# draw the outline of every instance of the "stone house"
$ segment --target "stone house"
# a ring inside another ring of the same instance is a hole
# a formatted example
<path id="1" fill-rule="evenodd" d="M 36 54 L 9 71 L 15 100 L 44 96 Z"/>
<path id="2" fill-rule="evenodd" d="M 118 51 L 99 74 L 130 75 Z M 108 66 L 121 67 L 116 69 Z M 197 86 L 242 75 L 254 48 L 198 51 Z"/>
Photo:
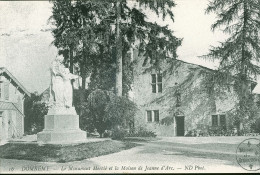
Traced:
<path id="1" fill-rule="evenodd" d="M 3 142 L 7 141 L 12 138 L 15 138 L 23 136 L 24 132 L 24 100 L 25 96 L 30 96 L 30 94 L 21 84 L 7 69 L 2 67 L 1 69 L 0 67 L 0 142 Z"/>
<path id="2" fill-rule="evenodd" d="M 139 109 L 135 118 L 135 127 L 144 127 L 160 136 L 183 136 L 190 131 L 195 129 L 203 131 L 213 127 L 221 127 L 226 129 L 228 127 L 229 121 L 228 111 L 233 109 L 237 100 L 236 96 L 232 88 L 216 95 L 209 94 L 204 85 L 204 76 L 213 70 L 202 66 L 185 62 L 180 60 L 176 60 L 171 64 L 167 63 L 167 59 L 159 64 L 159 68 L 154 68 L 149 64 L 143 65 L 144 58 L 140 57 L 134 51 L 133 55 L 136 65 L 133 72 L 134 76 L 132 94 L 133 92 L 133 101 L 138 105 Z M 250 89 L 253 90 L 257 83 L 252 82 Z"/>

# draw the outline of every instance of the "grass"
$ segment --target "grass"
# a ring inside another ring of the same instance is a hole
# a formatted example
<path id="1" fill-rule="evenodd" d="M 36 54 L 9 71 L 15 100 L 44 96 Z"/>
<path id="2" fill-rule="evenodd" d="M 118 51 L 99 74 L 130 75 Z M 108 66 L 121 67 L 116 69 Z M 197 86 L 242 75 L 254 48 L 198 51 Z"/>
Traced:
<path id="1" fill-rule="evenodd" d="M 124 141 L 106 140 L 108 141 L 94 142 L 84 143 L 76 145 L 43 145 L 41 146 L 37 144 L 14 143 L 10 143 L 0 146 L 0 158 L 11 159 L 15 159 L 28 160 L 46 162 L 66 162 L 77 161 L 90 158 L 113 153 L 128 149 L 137 146 L 137 144 L 128 141 Z"/>

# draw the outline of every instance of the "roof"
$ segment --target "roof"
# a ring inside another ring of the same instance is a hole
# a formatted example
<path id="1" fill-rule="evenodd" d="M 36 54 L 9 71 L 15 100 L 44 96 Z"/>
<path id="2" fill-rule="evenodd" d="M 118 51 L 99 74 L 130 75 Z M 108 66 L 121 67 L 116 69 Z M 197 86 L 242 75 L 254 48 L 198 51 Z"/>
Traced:
<path id="1" fill-rule="evenodd" d="M 5 67 L 0 67 L 0 75 L 4 75 L 7 79 L 11 79 L 12 80 L 11 83 L 16 87 L 18 87 L 18 90 L 23 92 L 23 94 L 27 94 L 25 95 L 30 96 L 30 92 L 26 90 L 24 86 L 8 71 Z"/>
<path id="2" fill-rule="evenodd" d="M 14 105 L 10 102 L 6 102 L 0 101 L 0 109 L 3 110 L 1 109 L 6 110 L 15 110 L 16 109 Z"/>
<path id="3" fill-rule="evenodd" d="M 184 61 L 183 60 L 175 59 L 177 61 L 182 62 L 182 63 L 196 66 L 206 70 L 213 71 L 218 71 L 214 69 L 213 69 L 200 65 L 197 64 Z M 258 84 L 255 80 L 251 79 L 252 80 L 248 80 L 252 83 L 251 88 L 251 90 L 254 92 L 253 90 L 257 87 L 259 87 L 260 85 L 260 84 Z"/>
<path id="4" fill-rule="evenodd" d="M 187 62 L 183 60 L 178 59 L 174 59 L 181 62 L 182 62 L 186 64 L 197 66 L 203 69 L 205 69 L 211 71 L 217 71 L 214 69 L 212 69 L 198 64 Z"/>
<path id="5" fill-rule="evenodd" d="M 12 102 L 0 101 L 0 109 L 3 110 L 13 110 L 17 111 L 22 115 L 24 115 L 20 109 L 13 103 Z"/>

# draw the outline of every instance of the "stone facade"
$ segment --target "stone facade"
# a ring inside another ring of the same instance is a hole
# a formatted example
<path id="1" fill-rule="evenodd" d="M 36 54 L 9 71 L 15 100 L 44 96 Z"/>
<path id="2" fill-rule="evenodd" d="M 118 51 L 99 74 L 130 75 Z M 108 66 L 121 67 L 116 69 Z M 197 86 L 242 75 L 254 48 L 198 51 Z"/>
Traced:
<path id="1" fill-rule="evenodd" d="M 0 68 L 0 142 L 4 142 L 10 140 L 10 139 L 19 137 L 23 136 L 24 132 L 24 97 L 28 95 L 29 96 L 30 95 L 28 91 L 26 91 L 24 87 L 18 82 L 8 70 L 4 68 Z"/>
<path id="2" fill-rule="evenodd" d="M 189 63 L 180 60 L 176 60 L 170 65 L 166 60 L 159 65 L 160 69 L 153 69 L 150 64 L 142 65 L 143 58 L 134 53 L 135 63 L 133 89 L 134 102 L 138 105 L 139 109 L 135 119 L 135 127 L 144 127 L 151 131 L 155 131 L 158 136 L 180 136 L 184 135 L 189 131 L 194 129 L 201 130 L 205 130 L 214 125 L 227 125 L 229 121 L 226 113 L 233 108 L 237 99 L 232 89 L 228 91 L 213 95 L 209 94 L 204 85 L 204 76 L 212 70 L 202 66 Z M 180 100 L 180 104 L 176 104 L 178 100 Z"/>

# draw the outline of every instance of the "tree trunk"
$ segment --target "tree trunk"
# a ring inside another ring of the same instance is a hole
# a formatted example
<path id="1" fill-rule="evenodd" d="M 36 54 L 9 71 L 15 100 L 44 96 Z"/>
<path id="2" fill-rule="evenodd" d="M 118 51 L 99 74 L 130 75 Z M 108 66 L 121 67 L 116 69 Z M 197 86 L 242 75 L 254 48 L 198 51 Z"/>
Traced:
<path id="1" fill-rule="evenodd" d="M 72 44 L 69 48 L 69 60 L 70 62 L 69 67 L 70 73 L 73 73 L 73 61 L 74 63 L 73 56 L 73 47 Z M 71 80 L 72 90 L 73 92 L 74 89 L 73 84 L 74 80 Z M 72 105 L 74 105 L 74 102 L 72 97 Z"/>
<path id="2" fill-rule="evenodd" d="M 88 50 L 86 50 L 86 42 L 83 38 L 83 56 L 82 60 L 83 58 L 83 63 L 81 64 L 83 64 L 81 68 L 83 69 L 81 69 L 82 85 L 82 90 L 85 90 L 86 86 L 86 64 L 88 56 Z M 82 25 L 84 29 L 85 26 L 85 22 L 83 19 L 83 23 Z"/>
<path id="3" fill-rule="evenodd" d="M 243 29 L 243 35 L 242 33 L 243 38 L 241 39 L 243 39 L 242 48 L 242 57 L 241 70 L 242 76 L 240 81 L 241 81 L 242 86 L 241 91 L 243 93 L 239 95 L 242 95 L 242 99 L 244 99 L 244 97 L 247 97 L 247 87 L 248 89 L 247 84 L 247 74 L 246 59 L 245 49 L 246 45 L 245 40 L 246 36 L 246 32 L 248 31 L 246 31 L 248 20 L 248 14 L 247 3 L 248 2 L 244 1 L 244 5 L 243 10 L 244 10 Z"/>
<path id="4" fill-rule="evenodd" d="M 86 49 L 85 44 L 84 42 L 83 44 L 83 63 L 81 72 L 82 82 L 82 89 L 84 90 L 86 87 L 86 65 L 87 57 L 87 53 L 85 47 Z"/>
<path id="5" fill-rule="evenodd" d="M 81 116 L 83 112 L 81 105 L 82 107 L 82 105 L 85 101 L 85 97 L 86 81 L 86 68 L 87 54 L 85 45 L 86 45 L 84 41 L 83 44 L 83 62 L 81 66 L 81 71 L 80 69 L 81 73 L 82 83 L 80 90 L 80 96 L 79 98 L 80 102 L 79 115 Z"/>
<path id="6" fill-rule="evenodd" d="M 70 73 L 73 73 L 73 48 L 71 45 L 69 48 L 69 57 L 70 63 L 69 67 Z"/>
<path id="7" fill-rule="evenodd" d="M 81 86 L 79 90 L 80 96 L 79 98 L 80 102 L 79 115 L 81 116 L 83 112 L 82 108 L 82 104 L 83 104 L 85 100 L 84 96 L 85 97 L 86 81 L 86 65 L 87 57 L 86 44 L 83 38 L 83 53 L 82 55 L 83 59 L 82 57 L 83 62 L 81 63 L 80 70 L 82 80 L 81 81 Z M 85 26 L 85 22 L 83 19 L 82 27 L 84 28 Z"/>
<path id="8" fill-rule="evenodd" d="M 122 96 L 122 41 L 120 25 L 121 21 L 121 5 L 120 0 L 117 0 L 116 6 L 117 10 L 116 33 L 117 31 L 116 36 L 116 62 L 117 66 L 116 75 L 116 95 L 118 96 Z"/>

